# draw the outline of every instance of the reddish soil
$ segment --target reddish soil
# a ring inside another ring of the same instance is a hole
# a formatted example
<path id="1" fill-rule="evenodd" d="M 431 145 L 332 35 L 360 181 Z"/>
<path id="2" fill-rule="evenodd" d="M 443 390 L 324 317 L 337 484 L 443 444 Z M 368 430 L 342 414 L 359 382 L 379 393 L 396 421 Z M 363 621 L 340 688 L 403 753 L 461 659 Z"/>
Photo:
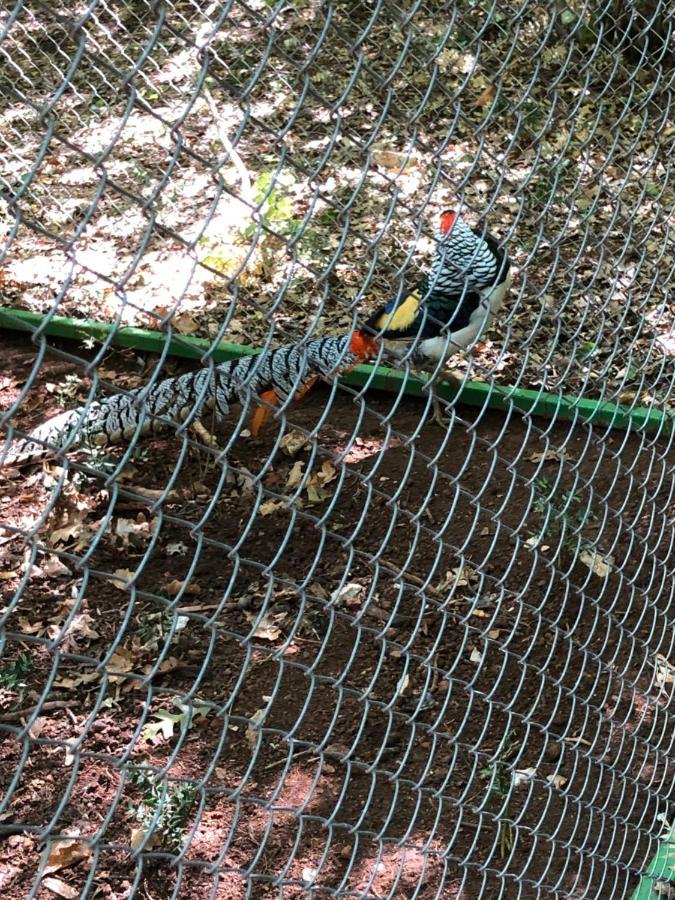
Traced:
<path id="1" fill-rule="evenodd" d="M 423 403 L 385 395 L 368 395 L 368 409 L 348 392 L 321 388 L 287 412 L 294 427 L 314 430 L 329 400 L 331 412 L 307 447 L 290 456 L 277 447 L 280 423 L 271 421 L 260 438 L 238 437 L 223 468 L 174 437 L 147 441 L 116 482 L 70 470 L 67 488 L 58 488 L 63 472 L 54 462 L 5 472 L 0 487 L 5 640 L 1 674 L 27 654 L 31 671 L 0 692 L 0 771 L 6 802 L 0 809 L 0 889 L 8 900 L 28 896 L 57 836 L 83 841 L 50 876 L 77 895 L 107 898 L 351 896 L 369 898 L 628 897 L 655 849 L 672 786 L 669 653 L 672 641 L 671 474 L 651 439 L 460 408 L 451 430 L 420 424 Z M 129 766 L 149 766 L 196 790 L 173 847 L 166 835 L 136 854 L 129 844 L 145 836 L 133 814 L 147 798 Z M 570 499 L 565 521 L 613 561 L 610 573 L 598 575 L 580 560 L 574 536 L 549 527 L 537 550 L 530 546 L 546 515 L 530 485 L 543 475 Z M 54 390 L 76 366 L 49 358 L 14 421 L 26 428 L 55 410 Z M 15 402 L 36 356 L 27 341 L 1 338 L 10 373 L 0 384 L 3 407 Z M 175 699 L 203 708 L 187 729 L 151 739 L 142 731 L 159 709 L 179 714 Z M 104 362 L 110 379 L 128 387 L 146 378 L 132 355 L 115 353 Z M 312 498 L 290 475 L 299 461 L 314 474 Z M 120 569 L 138 573 L 131 589 L 110 579 Z M 37 532 L 35 541 L 13 534 L 10 526 Z M 44 880 L 33 897 L 54 897 Z M 225 425 L 215 432 L 222 447 L 230 433 Z M 148 640 L 149 622 L 165 627 Z M 15 713 L 46 702 L 33 716 Z M 334 599 L 342 584 L 360 585 Z"/>

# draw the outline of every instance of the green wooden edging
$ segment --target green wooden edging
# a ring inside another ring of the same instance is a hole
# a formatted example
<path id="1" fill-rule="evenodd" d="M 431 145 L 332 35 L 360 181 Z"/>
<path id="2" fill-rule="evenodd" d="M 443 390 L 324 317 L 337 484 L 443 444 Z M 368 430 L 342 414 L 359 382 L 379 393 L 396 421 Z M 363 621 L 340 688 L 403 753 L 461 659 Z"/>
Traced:
<path id="1" fill-rule="evenodd" d="M 659 881 L 669 884 L 675 883 L 675 827 L 673 827 L 666 839 L 661 842 L 658 851 L 642 877 L 630 900 L 662 900 L 664 895 L 656 892 L 655 887 Z"/>
<path id="2" fill-rule="evenodd" d="M 466 381 L 459 391 L 447 383 L 440 386 L 439 394 L 445 399 L 456 399 L 470 406 L 505 411 L 516 409 L 522 413 L 551 419 L 580 420 L 597 425 L 626 430 L 632 428 L 650 432 L 659 431 L 664 435 L 672 433 L 674 417 L 652 407 L 628 406 L 571 396 L 558 395 L 529 389 L 504 387 L 477 381 Z M 23 331 L 76 340 L 92 339 L 113 345 L 159 353 L 163 353 L 169 340 L 168 354 L 198 360 L 208 353 L 217 363 L 261 352 L 258 348 L 223 342 L 214 347 L 208 339 L 177 335 L 108 323 L 53 316 L 0 306 L 0 328 Z M 380 366 L 360 365 L 339 377 L 342 383 L 359 388 L 365 387 L 412 396 L 423 396 L 427 378 L 414 376 L 402 371 Z"/>

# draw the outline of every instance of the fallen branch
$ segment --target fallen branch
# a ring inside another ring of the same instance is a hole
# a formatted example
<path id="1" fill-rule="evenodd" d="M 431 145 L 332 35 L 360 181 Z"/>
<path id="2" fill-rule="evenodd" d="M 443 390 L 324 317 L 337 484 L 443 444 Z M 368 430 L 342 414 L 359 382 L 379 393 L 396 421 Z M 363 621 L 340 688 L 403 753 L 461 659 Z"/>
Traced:
<path id="1" fill-rule="evenodd" d="M 8 722 L 17 721 L 25 717 L 31 716 L 35 712 L 48 712 L 56 710 L 71 709 L 80 705 L 79 701 L 49 701 L 22 709 L 0 714 L 0 722 Z"/>

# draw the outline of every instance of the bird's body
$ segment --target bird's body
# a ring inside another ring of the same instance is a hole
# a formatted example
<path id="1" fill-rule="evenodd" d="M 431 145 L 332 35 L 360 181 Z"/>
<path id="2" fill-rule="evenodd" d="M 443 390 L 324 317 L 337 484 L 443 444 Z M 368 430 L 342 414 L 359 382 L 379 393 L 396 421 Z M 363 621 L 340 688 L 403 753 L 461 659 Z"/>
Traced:
<path id="1" fill-rule="evenodd" d="M 231 403 L 245 402 L 248 396 L 263 398 L 268 405 L 255 412 L 253 431 L 257 431 L 269 413 L 269 406 L 287 398 L 305 393 L 319 377 L 329 377 L 366 359 L 374 353 L 373 339 L 357 334 L 325 337 L 303 344 L 278 347 L 259 356 L 249 356 L 161 381 L 151 387 L 111 396 L 83 407 L 56 415 L 21 439 L 0 450 L 0 466 L 32 461 L 59 451 L 65 452 L 88 446 L 104 446 L 134 437 L 168 430 L 190 418 L 197 420 L 209 410 L 217 421 L 227 416 Z"/>
<path id="2" fill-rule="evenodd" d="M 413 292 L 403 294 L 381 307 L 367 322 L 367 330 L 383 339 L 387 348 L 399 356 L 406 354 L 411 344 L 414 348 L 412 358 L 418 361 L 438 362 L 449 355 L 471 346 L 490 323 L 493 317 L 502 305 L 511 283 L 510 263 L 506 254 L 492 237 L 470 229 L 452 214 L 446 213 L 454 221 L 443 220 L 438 241 L 438 250 L 429 273 Z"/>
<path id="3" fill-rule="evenodd" d="M 296 345 L 285 346 L 215 366 L 210 366 L 124 394 L 117 394 L 53 417 L 25 436 L 0 447 L 0 465 L 21 463 L 89 446 L 102 446 L 174 427 L 187 420 L 196 421 L 209 410 L 217 421 L 227 416 L 231 403 L 247 403 L 250 396 L 262 401 L 254 415 L 252 430 L 255 435 L 275 404 L 289 397 L 301 397 L 320 377 L 330 377 L 378 355 L 378 341 L 383 340 L 387 350 L 435 373 L 431 386 L 433 394 L 437 377 L 448 356 L 471 347 L 489 324 L 502 304 L 511 282 L 509 258 L 492 237 L 470 229 L 452 211 L 441 215 L 441 228 L 437 238 L 439 246 L 429 275 L 411 292 L 403 293 L 383 306 L 368 321 L 365 328 L 346 335 L 325 337 Z M 435 416 L 440 420 L 438 400 L 434 393 Z"/>
<path id="4" fill-rule="evenodd" d="M 503 303 L 511 284 L 512 276 L 508 256 L 493 237 L 471 229 L 450 211 L 441 215 L 441 228 L 437 237 L 438 249 L 428 276 L 411 292 L 404 292 L 383 306 L 367 321 L 365 331 L 384 341 L 386 350 L 399 359 L 404 357 L 423 368 L 437 370 L 455 353 L 469 349 L 487 329 Z"/>

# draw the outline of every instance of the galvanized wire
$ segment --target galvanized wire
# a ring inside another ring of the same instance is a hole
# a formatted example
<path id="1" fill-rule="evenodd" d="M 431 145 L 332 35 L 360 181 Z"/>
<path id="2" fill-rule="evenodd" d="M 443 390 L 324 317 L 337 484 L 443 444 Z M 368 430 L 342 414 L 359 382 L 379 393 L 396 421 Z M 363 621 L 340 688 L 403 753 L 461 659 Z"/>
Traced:
<path id="1" fill-rule="evenodd" d="M 673 734 L 672 437 L 631 428 L 625 434 L 585 423 L 449 406 L 445 433 L 428 424 L 430 398 L 383 397 L 333 381 L 315 400 L 282 402 L 265 434 L 264 457 L 246 429 L 256 399 L 244 396 L 211 447 L 185 425 L 146 451 L 137 432 L 112 459 L 65 459 L 40 489 L 29 479 L 23 492 L 32 513 L 3 517 L 9 559 L 23 557 L 2 609 L 3 778 L 0 833 L 22 842 L 23 870 L 0 856 L 6 896 L 37 896 L 53 874 L 80 896 L 160 896 L 517 897 L 630 897 L 672 824 Z M 17 3 L 1 18 L 3 303 L 59 315 L 92 315 L 165 332 L 166 346 L 142 384 L 167 378 L 169 342 L 195 332 L 211 341 L 204 366 L 222 339 L 268 348 L 354 328 L 372 308 L 416 280 L 433 249 L 434 218 L 449 205 L 498 234 L 520 271 L 508 309 L 472 355 L 454 362 L 461 377 L 487 380 L 500 397 L 519 387 L 671 411 L 674 386 L 672 180 L 673 14 L 661 0 L 624 10 L 610 2 L 528 4 L 279 2 Z M 2 425 L 20 435 L 45 416 L 35 402 L 55 359 L 91 380 L 80 406 L 125 388 L 107 368 L 114 335 L 94 347 L 55 346 L 37 329 L 29 374 L 13 384 Z M 35 581 L 57 560 L 69 571 L 69 583 L 53 587 L 64 614 L 43 627 L 30 619 L 43 600 Z M 86 533 L 54 541 L 65 508 L 90 498 Z M 307 437 L 296 479 L 285 451 L 291 431 Z M 43 809 L 31 808 L 26 796 L 46 778 L 54 786 Z M 82 857 L 53 870 L 55 848 L 73 841 Z M 31 659 L 25 698 L 12 675 L 22 653 Z M 147 738 L 157 712 L 174 725 L 162 742 Z M 138 634 L 161 621 L 150 654 Z M 147 509 L 131 527 L 124 509 Z M 99 634 L 77 638 L 83 620 Z M 91 787 L 106 782 L 105 802 Z"/>

